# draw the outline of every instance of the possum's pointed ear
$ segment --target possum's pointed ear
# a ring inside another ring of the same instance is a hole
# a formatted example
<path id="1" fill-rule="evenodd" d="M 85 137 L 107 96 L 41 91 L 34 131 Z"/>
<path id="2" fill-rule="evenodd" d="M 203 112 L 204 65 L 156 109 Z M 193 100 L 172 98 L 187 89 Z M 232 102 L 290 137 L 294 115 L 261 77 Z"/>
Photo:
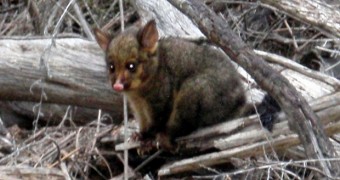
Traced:
<path id="1" fill-rule="evenodd" d="M 110 36 L 106 33 L 102 31 L 98 28 L 94 28 L 93 31 L 95 35 L 96 40 L 99 46 L 105 51 L 106 51 L 108 47 L 111 40 Z"/>
<path id="2" fill-rule="evenodd" d="M 155 20 L 151 20 L 142 28 L 138 35 L 139 37 L 139 42 L 141 45 L 143 50 L 144 50 L 150 53 L 154 53 L 157 47 L 157 44 L 159 36 Z"/>

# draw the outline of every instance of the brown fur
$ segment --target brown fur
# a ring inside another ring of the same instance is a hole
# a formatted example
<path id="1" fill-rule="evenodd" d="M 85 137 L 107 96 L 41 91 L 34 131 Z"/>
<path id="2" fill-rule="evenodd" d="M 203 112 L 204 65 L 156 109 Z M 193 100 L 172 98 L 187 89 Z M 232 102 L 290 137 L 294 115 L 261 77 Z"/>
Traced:
<path id="1" fill-rule="evenodd" d="M 150 136 L 157 137 L 163 147 L 168 148 L 174 138 L 188 134 L 200 127 L 206 126 L 227 120 L 239 116 L 245 103 L 244 90 L 240 82 L 240 77 L 226 55 L 217 49 L 207 45 L 200 45 L 178 38 L 166 38 L 158 40 L 158 33 L 156 27 L 155 21 L 151 21 L 140 29 L 133 27 L 124 32 L 112 39 L 99 30 L 95 30 L 95 32 L 98 43 L 106 53 L 106 60 L 109 70 L 109 76 L 113 87 L 115 83 L 123 85 L 123 91 L 127 96 L 136 119 L 138 119 L 142 136 Z M 135 69 L 132 71 L 128 68 L 132 63 Z M 114 66 L 114 71 L 111 67 Z"/>

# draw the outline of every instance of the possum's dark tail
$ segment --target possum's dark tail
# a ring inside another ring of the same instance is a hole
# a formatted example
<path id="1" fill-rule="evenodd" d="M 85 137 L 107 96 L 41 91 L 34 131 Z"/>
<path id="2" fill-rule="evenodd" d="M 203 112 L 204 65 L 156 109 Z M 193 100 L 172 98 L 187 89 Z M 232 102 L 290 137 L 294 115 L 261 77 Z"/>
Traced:
<path id="1" fill-rule="evenodd" d="M 274 123 L 275 123 L 278 117 L 279 112 L 281 112 L 281 108 L 280 107 L 274 98 L 267 94 L 263 99 L 261 103 L 257 106 L 257 111 L 259 114 L 263 127 L 267 128 L 270 131 L 272 131 Z"/>

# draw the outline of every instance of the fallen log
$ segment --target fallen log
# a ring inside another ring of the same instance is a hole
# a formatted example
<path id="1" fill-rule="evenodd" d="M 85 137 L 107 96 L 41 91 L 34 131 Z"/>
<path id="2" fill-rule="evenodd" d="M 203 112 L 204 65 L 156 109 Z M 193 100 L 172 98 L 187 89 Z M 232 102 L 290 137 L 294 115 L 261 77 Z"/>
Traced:
<path id="1" fill-rule="evenodd" d="M 103 53 L 99 48 L 95 42 L 82 39 L 72 38 L 66 38 L 64 39 L 36 39 L 16 40 L 6 39 L 0 40 L 0 50 L 2 54 L 0 58 L 0 99 L 10 101 L 26 101 L 72 105 L 111 111 L 113 118 L 122 118 L 122 100 L 121 96 L 113 91 L 109 85 L 106 75 L 105 62 L 104 63 Z"/>

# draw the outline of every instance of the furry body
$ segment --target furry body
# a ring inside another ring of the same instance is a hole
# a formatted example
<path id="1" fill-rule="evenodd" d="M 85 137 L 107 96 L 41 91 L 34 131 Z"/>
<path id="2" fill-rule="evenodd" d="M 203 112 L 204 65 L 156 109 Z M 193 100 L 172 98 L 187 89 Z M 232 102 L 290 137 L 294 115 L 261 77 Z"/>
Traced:
<path id="1" fill-rule="evenodd" d="M 98 43 L 106 53 L 106 60 L 110 79 L 113 89 L 126 94 L 135 117 L 139 121 L 140 131 L 143 138 L 150 137 L 157 137 L 162 146 L 166 147 L 170 145 L 176 137 L 186 135 L 199 128 L 225 121 L 229 119 L 241 116 L 243 114 L 245 105 L 245 95 L 239 75 L 227 56 L 222 52 L 208 45 L 200 44 L 178 38 L 166 38 L 158 40 L 158 34 L 155 22 L 151 21 L 141 28 L 131 28 L 112 39 L 99 30 L 95 31 Z"/>

